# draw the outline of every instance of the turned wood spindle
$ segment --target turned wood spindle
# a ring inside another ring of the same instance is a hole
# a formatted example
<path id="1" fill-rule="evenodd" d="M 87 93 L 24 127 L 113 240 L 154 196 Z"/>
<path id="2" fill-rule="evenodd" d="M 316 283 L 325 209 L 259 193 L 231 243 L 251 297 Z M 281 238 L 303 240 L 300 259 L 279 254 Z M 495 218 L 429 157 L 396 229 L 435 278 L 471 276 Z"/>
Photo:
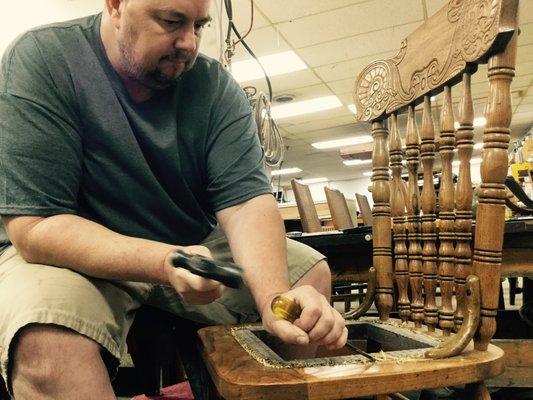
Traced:
<path id="1" fill-rule="evenodd" d="M 416 327 L 420 327 L 424 318 L 424 304 L 422 298 L 423 273 L 422 268 L 422 251 L 420 243 L 420 197 L 418 185 L 418 172 L 420 149 L 420 139 L 414 113 L 414 108 L 412 105 L 408 107 L 408 115 L 406 139 L 406 157 L 409 176 L 409 187 L 408 198 L 406 206 L 407 210 L 408 253 L 409 275 L 409 279 L 411 291 L 411 317 L 414 322 Z"/>
<path id="2" fill-rule="evenodd" d="M 462 324 L 464 318 L 466 297 L 465 289 L 466 279 L 471 273 L 471 264 L 472 258 L 471 249 L 472 227 L 472 203 L 473 193 L 470 169 L 470 164 L 473 148 L 473 124 L 474 114 L 471 90 L 471 74 L 466 71 L 463 75 L 464 91 L 460 106 L 459 126 L 456 136 L 456 146 L 458 150 L 458 157 L 460 161 L 459 176 L 456 188 L 455 205 L 456 218 L 455 223 L 455 236 L 456 240 L 455 257 L 456 268 L 455 275 L 455 289 L 457 304 L 454 320 L 455 328 L 457 332 Z"/>
<path id="3" fill-rule="evenodd" d="M 408 322 L 410 315 L 410 303 L 408 295 L 409 275 L 407 256 L 405 216 L 404 185 L 403 181 L 401 177 L 402 171 L 402 141 L 398 129 L 397 118 L 397 114 L 392 114 L 390 118 L 390 142 L 389 146 L 390 164 L 392 173 L 391 188 L 391 214 L 393 221 L 394 255 L 394 267 L 395 277 L 398 289 L 397 307 L 402 322 Z"/>
<path id="4" fill-rule="evenodd" d="M 373 150 L 372 162 L 373 164 L 372 187 L 372 196 L 374 204 L 372 212 L 373 218 L 373 224 L 372 228 L 373 236 L 373 265 L 376 269 L 377 273 L 376 296 L 376 302 L 380 320 L 385 321 L 389 319 L 389 315 L 392 308 L 393 298 L 391 235 L 391 223 L 389 170 L 388 165 L 389 161 L 388 150 L 388 131 L 382 120 L 372 122 Z"/>
<path id="5" fill-rule="evenodd" d="M 452 106 L 451 89 L 448 85 L 444 87 L 444 102 L 441 114 L 441 120 L 440 124 L 441 128 L 439 148 L 442 165 L 442 171 L 441 182 L 439 190 L 439 205 L 440 209 L 439 216 L 440 220 L 438 236 L 440 240 L 439 253 L 439 265 L 438 269 L 441 294 L 441 306 L 439 310 L 439 325 L 445 336 L 449 335 L 454 325 L 454 312 L 452 304 L 452 299 L 455 273 L 454 258 L 454 190 L 452 176 L 452 164 L 455 139 L 454 119 Z"/>
<path id="6" fill-rule="evenodd" d="M 424 101 L 422 127 L 420 132 L 421 140 L 421 151 L 420 156 L 424 172 L 424 181 L 421 196 L 422 214 L 421 218 L 422 224 L 422 234 L 421 236 L 423 245 L 422 254 L 424 285 L 424 321 L 430 332 L 434 331 L 438 321 L 438 311 L 435 299 L 437 279 L 436 218 L 436 197 L 433 179 L 433 169 L 435 157 L 435 135 L 434 124 L 432 115 L 430 98 L 426 94 Z"/>
<path id="7" fill-rule="evenodd" d="M 479 201 L 477 209 L 473 269 L 474 273 L 479 277 L 481 286 L 481 319 L 478 332 L 475 338 L 475 348 L 479 350 L 485 350 L 496 329 L 496 320 L 501 272 L 501 266 L 505 211 L 505 190 L 504 181 L 507 174 L 508 162 L 508 145 L 510 138 L 510 124 L 512 116 L 510 86 L 514 76 L 516 55 L 516 32 L 503 53 L 496 54 L 490 58 L 488 63 L 489 95 L 485 112 L 487 121 L 483 137 L 484 149 L 482 154 L 481 175 L 482 182 L 479 193 Z"/>

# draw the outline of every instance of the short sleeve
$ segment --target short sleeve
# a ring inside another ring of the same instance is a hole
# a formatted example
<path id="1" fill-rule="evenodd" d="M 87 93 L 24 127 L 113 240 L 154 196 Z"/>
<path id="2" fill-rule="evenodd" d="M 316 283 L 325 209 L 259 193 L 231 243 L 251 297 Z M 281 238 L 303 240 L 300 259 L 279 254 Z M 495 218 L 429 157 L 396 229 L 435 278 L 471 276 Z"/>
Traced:
<path id="1" fill-rule="evenodd" d="M 69 88 L 58 83 L 65 80 L 65 71 L 50 70 L 43 56 L 41 47 L 30 32 L 22 37 L 5 53 L 0 74 L 0 215 L 48 215 L 77 212 L 77 198 L 82 172 L 82 146 L 78 122 L 73 103 L 68 97 Z"/>
<path id="2" fill-rule="evenodd" d="M 257 134 L 257 127 L 252 115 L 252 110 L 243 92 L 235 80 L 224 70 L 220 66 L 220 74 L 218 91 L 211 114 L 210 128 L 207 152 L 207 167 L 208 183 L 207 190 L 213 210 L 218 211 L 241 203 L 259 195 L 273 192 L 264 170 L 264 156 Z"/>

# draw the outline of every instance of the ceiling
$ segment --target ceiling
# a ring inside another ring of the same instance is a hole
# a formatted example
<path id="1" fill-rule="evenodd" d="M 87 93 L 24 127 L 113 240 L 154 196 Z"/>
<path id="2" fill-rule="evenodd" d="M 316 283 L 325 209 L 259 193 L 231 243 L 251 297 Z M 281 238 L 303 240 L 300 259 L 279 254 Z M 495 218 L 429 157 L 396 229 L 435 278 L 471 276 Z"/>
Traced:
<path id="1" fill-rule="evenodd" d="M 355 123 L 353 115 L 346 106 L 353 103 L 351 92 L 357 74 L 373 60 L 394 55 L 403 39 L 445 4 L 445 0 L 254 0 L 255 12 L 253 29 L 246 41 L 259 57 L 288 50 L 294 50 L 307 65 L 307 69 L 283 75 L 272 77 L 274 95 L 293 94 L 296 101 L 336 94 L 344 106 L 335 109 L 278 120 L 287 150 L 283 167 L 300 167 L 304 172 L 282 178 L 281 183 L 285 184 L 293 177 L 311 178 L 326 177 L 331 180 L 360 179 L 370 166 L 343 166 L 339 149 L 317 150 L 310 145 L 317 141 L 336 139 L 370 132 L 366 123 Z M 3 8 L 0 17 L 0 53 L 17 34 L 30 27 L 54 21 L 73 18 L 97 12 L 102 8 L 103 0 L 27 0 L 23 2 L 11 2 Z M 517 73 L 513 83 L 513 112 L 512 137 L 521 137 L 533 123 L 533 0 L 520 0 L 521 34 L 519 38 Z M 218 59 L 227 23 L 220 10 L 222 0 L 213 0 L 213 24 L 205 32 L 201 50 Z M 233 0 L 234 22 L 242 33 L 248 29 L 250 18 L 250 0 Z M 473 81 L 476 117 L 482 115 L 486 85 L 485 75 L 482 70 Z M 243 47 L 238 45 L 233 61 L 250 58 Z M 264 79 L 243 83 L 267 91 Z"/>
<path id="2" fill-rule="evenodd" d="M 326 177 L 332 180 L 341 180 L 362 178 L 364 172 L 369 170 L 369 165 L 347 167 L 342 162 L 339 149 L 319 150 L 312 147 L 311 143 L 369 133 L 369 125 L 365 123 L 356 123 L 353 115 L 346 106 L 353 104 L 352 91 L 356 76 L 367 65 L 374 60 L 395 55 L 402 40 L 438 10 L 446 4 L 445 0 L 255 0 L 254 28 L 246 40 L 258 57 L 288 50 L 294 50 L 307 65 L 307 69 L 271 78 L 274 95 L 289 94 L 296 96 L 295 101 L 336 94 L 344 106 L 335 109 L 278 120 L 287 150 L 283 167 L 300 167 L 304 172 L 282 178 L 281 183 L 286 185 L 293 177 L 311 178 Z M 520 33 L 516 76 L 512 84 L 513 98 L 513 108 L 512 137 L 522 137 L 533 123 L 533 0 L 520 0 Z M 473 81 L 476 117 L 482 116 L 487 85 L 486 68 L 482 68 Z M 250 14 L 250 0 L 233 0 L 234 20 L 240 32 L 245 32 L 249 28 Z M 207 32 L 204 50 L 211 56 L 218 57 L 219 53 L 216 32 Z M 251 58 L 242 46 L 238 46 L 233 61 Z M 267 87 L 263 79 L 241 84 L 255 86 L 264 91 Z M 476 137 L 481 136 L 481 129 L 476 129 Z M 215 10 L 215 16 L 218 22 L 220 18 Z M 218 31 L 216 23 L 211 29 Z M 223 31 L 226 24 L 222 18 Z"/>

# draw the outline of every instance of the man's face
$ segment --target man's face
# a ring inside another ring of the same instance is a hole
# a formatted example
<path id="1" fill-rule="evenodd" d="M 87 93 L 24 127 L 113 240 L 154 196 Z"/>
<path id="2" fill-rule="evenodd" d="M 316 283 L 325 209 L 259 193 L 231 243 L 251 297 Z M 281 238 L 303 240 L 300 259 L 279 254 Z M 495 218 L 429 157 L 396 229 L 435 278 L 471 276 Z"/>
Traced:
<path id="1" fill-rule="evenodd" d="M 131 78 L 152 89 L 162 89 L 169 86 L 186 71 L 192 68 L 198 54 L 198 49 L 203 28 L 210 20 L 208 13 L 211 0 L 122 0 L 121 11 L 117 41 L 120 54 L 121 71 Z"/>

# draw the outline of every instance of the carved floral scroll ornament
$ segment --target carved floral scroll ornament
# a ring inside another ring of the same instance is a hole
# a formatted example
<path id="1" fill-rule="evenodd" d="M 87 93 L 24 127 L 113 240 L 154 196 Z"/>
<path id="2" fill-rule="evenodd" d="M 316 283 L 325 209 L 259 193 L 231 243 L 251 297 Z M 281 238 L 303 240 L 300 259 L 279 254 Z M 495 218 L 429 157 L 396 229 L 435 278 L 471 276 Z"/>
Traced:
<path id="1" fill-rule="evenodd" d="M 446 15 L 450 27 L 447 33 L 450 37 L 450 46 L 445 59 L 439 59 L 437 55 L 439 49 L 436 49 L 436 56 L 426 65 L 412 73 L 409 82 L 402 82 L 400 78 L 400 72 L 408 47 L 408 39 L 404 40 L 397 55 L 390 59 L 375 61 L 362 71 L 356 82 L 354 92 L 354 99 L 358 112 L 356 119 L 369 121 L 390 113 L 406 105 L 434 89 L 442 85 L 462 72 L 468 62 L 475 61 L 488 51 L 497 36 L 499 27 L 499 17 L 502 0 L 450 0 L 447 6 Z"/>

